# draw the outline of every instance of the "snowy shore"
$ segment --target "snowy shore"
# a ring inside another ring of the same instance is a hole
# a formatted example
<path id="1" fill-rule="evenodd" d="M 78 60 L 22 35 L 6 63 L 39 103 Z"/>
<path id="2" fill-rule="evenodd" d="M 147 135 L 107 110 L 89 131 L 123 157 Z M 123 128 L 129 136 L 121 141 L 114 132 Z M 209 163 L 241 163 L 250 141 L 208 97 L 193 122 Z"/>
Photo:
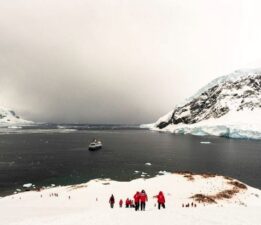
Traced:
<path id="1" fill-rule="evenodd" d="M 0 200 L 0 208 L 1 224 L 10 225 L 70 225 L 75 224 L 79 225 L 124 224 L 173 224 L 186 225 L 190 224 L 211 225 L 225 224 L 234 225 L 261 225 L 261 191 L 251 187 L 231 178 L 215 175 L 203 174 L 199 175 L 188 173 L 168 174 L 148 179 L 139 179 L 128 182 L 120 182 L 108 180 L 93 180 L 88 183 L 70 186 L 49 188 L 36 191 L 31 191 L 5 197 Z M 141 189 L 145 189 L 148 195 L 148 202 L 145 212 L 136 212 L 132 209 L 119 208 L 118 203 L 121 198 L 124 200 L 128 197 L 132 198 L 136 191 Z M 166 209 L 159 211 L 156 207 L 156 200 L 153 196 L 157 195 L 159 191 L 163 191 L 166 198 Z M 108 201 L 111 194 L 114 194 L 116 201 L 115 208 L 110 210 Z M 198 207 L 181 207 L 184 205 L 193 203 Z"/>
<path id="2" fill-rule="evenodd" d="M 154 124 L 142 125 L 139 127 L 143 128 L 147 128 L 151 130 L 163 132 L 167 132 L 177 134 L 190 134 L 198 136 L 207 136 L 205 135 L 219 136 L 233 138 L 253 139 L 260 140 L 261 138 L 261 123 L 260 118 L 261 110 L 255 110 L 254 112 L 247 110 L 239 112 L 231 112 L 220 118 L 216 119 L 210 119 L 206 120 L 193 124 L 186 124 L 182 123 L 174 125 L 175 124 L 171 124 L 162 129 L 158 128 L 157 126 L 161 121 L 165 121 L 162 118 Z"/>

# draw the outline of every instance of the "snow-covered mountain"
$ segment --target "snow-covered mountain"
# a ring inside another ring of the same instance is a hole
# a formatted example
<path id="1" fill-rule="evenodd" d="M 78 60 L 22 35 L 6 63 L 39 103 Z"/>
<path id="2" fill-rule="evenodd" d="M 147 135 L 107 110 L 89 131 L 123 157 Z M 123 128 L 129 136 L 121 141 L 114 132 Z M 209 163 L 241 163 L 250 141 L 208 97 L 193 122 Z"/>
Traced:
<path id="1" fill-rule="evenodd" d="M 31 121 L 25 120 L 21 118 L 12 110 L 4 108 L 0 108 L 0 127 L 12 126 L 21 125 L 28 125 L 34 123 Z"/>
<path id="2" fill-rule="evenodd" d="M 226 76 L 219 77 L 198 91 L 195 95 L 188 99 L 183 103 L 175 107 L 174 110 L 169 113 L 158 120 L 151 128 L 155 130 L 163 131 L 167 131 L 175 133 L 188 133 L 196 135 L 210 135 L 223 136 L 235 138 L 248 138 L 261 139 L 261 69 L 257 69 L 255 70 L 239 70 Z"/>

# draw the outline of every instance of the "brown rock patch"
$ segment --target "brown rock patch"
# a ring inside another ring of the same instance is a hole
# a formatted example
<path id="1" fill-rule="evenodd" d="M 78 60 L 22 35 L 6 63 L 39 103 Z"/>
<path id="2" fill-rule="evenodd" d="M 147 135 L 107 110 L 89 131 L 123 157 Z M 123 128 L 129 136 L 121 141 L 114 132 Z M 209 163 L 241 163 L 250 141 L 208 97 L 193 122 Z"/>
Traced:
<path id="1" fill-rule="evenodd" d="M 231 185 L 232 185 L 237 188 L 242 189 L 247 189 L 247 186 L 244 184 L 237 181 L 231 181 L 227 183 Z"/>
<path id="2" fill-rule="evenodd" d="M 205 203 L 214 204 L 212 203 L 216 204 L 217 203 L 213 197 L 211 196 L 206 195 L 202 194 L 196 194 L 190 198 L 194 199 L 196 202 L 201 203 Z"/>
<path id="3" fill-rule="evenodd" d="M 193 199 L 197 202 L 200 203 L 208 203 L 210 204 L 217 203 L 217 200 L 231 199 L 238 193 L 242 190 L 246 190 L 247 188 L 247 186 L 246 185 L 235 180 L 231 181 L 231 180 L 227 183 L 232 186 L 232 187 L 233 188 L 222 191 L 221 191 L 213 195 L 196 194 L 191 197 Z"/>

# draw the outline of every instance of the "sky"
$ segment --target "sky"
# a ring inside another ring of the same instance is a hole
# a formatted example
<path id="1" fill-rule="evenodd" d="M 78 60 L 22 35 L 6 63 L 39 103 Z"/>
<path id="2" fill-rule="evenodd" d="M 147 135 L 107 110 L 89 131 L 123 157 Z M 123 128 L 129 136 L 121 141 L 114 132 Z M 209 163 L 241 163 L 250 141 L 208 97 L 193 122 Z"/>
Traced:
<path id="1" fill-rule="evenodd" d="M 99 0 L 0 0 L 0 107 L 7 107 L 13 109 L 25 119 L 44 122 L 113 123 L 135 124 L 152 122 L 172 109 L 177 104 L 190 96 L 213 79 L 242 68 L 254 68 L 261 67 L 261 2 L 256 0 Z"/>

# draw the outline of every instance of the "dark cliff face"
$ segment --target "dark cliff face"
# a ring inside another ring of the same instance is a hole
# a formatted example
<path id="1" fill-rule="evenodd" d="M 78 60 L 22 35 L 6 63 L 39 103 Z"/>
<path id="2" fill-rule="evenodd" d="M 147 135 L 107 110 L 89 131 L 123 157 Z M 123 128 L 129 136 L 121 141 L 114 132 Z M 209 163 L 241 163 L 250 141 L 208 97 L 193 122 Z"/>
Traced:
<path id="1" fill-rule="evenodd" d="M 181 123 L 188 124 L 193 124 L 205 120 L 212 118 L 218 118 L 223 116 L 231 110 L 239 111 L 245 109 L 253 110 L 256 108 L 261 108 L 261 74 L 254 75 L 244 76 L 237 80 L 233 81 L 228 80 L 222 83 L 214 85 L 187 103 L 181 106 L 176 107 L 169 121 L 163 121 L 156 126 L 161 129 L 171 124 L 177 124 Z"/>

